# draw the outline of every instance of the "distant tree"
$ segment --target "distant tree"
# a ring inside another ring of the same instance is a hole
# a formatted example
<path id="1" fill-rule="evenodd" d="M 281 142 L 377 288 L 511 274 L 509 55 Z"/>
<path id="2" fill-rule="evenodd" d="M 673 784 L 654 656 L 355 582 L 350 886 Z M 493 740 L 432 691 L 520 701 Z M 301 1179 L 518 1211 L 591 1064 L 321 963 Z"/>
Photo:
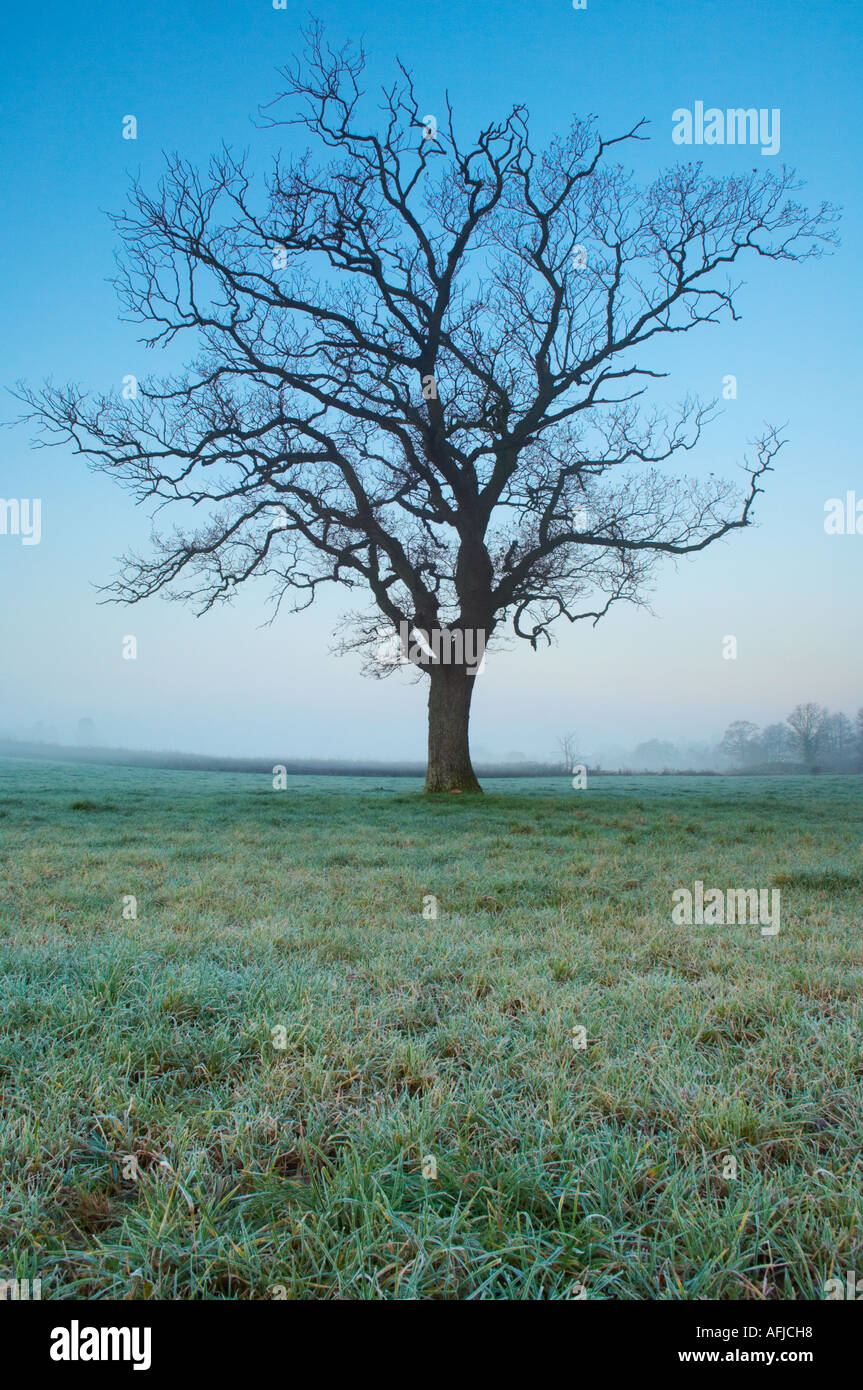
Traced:
<path id="1" fill-rule="evenodd" d="M 632 759 L 634 768 L 657 772 L 679 768 L 681 764 L 681 757 L 678 749 L 672 742 L 658 739 L 651 739 L 638 745 L 633 752 Z"/>
<path id="2" fill-rule="evenodd" d="M 787 723 L 792 730 L 794 742 L 801 759 L 810 769 L 814 768 L 820 744 L 822 740 L 824 724 L 827 714 L 826 709 L 814 701 L 802 704 L 798 704 L 787 718 Z"/>
<path id="3" fill-rule="evenodd" d="M 855 762 L 857 739 L 855 728 L 848 716 L 841 712 L 826 715 L 822 730 L 822 745 L 832 767 L 838 770 L 850 770 Z"/>
<path id="4" fill-rule="evenodd" d="M 681 759 L 680 766 L 687 770 L 715 770 L 716 766 L 715 748 L 709 743 L 705 741 L 682 744 L 679 749 L 679 755 Z"/>
<path id="5" fill-rule="evenodd" d="M 856 760 L 859 770 L 863 771 L 863 706 L 858 711 L 855 720 L 855 725 L 857 745 L 856 750 Z"/>
<path id="6" fill-rule="evenodd" d="M 791 732 L 786 723 L 778 722 L 767 726 L 762 731 L 759 742 L 764 759 L 767 763 L 778 763 L 789 760 L 793 755 L 793 741 Z"/>
<path id="7" fill-rule="evenodd" d="M 574 766 L 584 762 L 578 750 L 578 740 L 575 734 L 571 733 L 561 737 L 558 741 L 557 746 L 561 771 L 565 773 L 571 772 Z"/>
<path id="8" fill-rule="evenodd" d="M 754 760 L 753 755 L 757 755 L 757 746 L 755 742 L 759 733 L 758 726 L 748 721 L 738 720 L 729 725 L 719 745 L 719 754 L 734 766 L 741 767 Z"/>
<path id="9" fill-rule="evenodd" d="M 244 158 L 225 146 L 204 172 L 173 155 L 156 191 L 133 185 L 129 209 L 115 221 L 124 245 L 118 282 L 121 300 L 149 346 L 195 343 L 186 371 L 138 382 L 135 396 L 87 394 L 74 385 L 23 392 L 48 441 L 67 444 L 138 497 L 175 518 L 147 556 L 129 555 L 110 592 L 129 603 L 166 591 L 204 611 L 231 599 L 244 582 L 264 577 L 277 607 L 304 608 L 330 583 L 359 592 L 368 607 L 352 619 L 342 648 L 362 650 L 374 664 L 383 622 L 429 685 L 428 791 L 480 790 L 470 761 L 468 731 L 479 644 L 508 629 L 536 649 L 558 620 L 598 622 L 618 601 L 641 602 L 649 571 L 664 556 L 692 555 L 753 521 L 753 506 L 781 442 L 773 428 L 756 443 L 740 488 L 710 473 L 700 481 L 680 477 L 677 460 L 696 445 L 712 409 L 690 398 L 673 410 L 644 410 L 639 398 L 664 371 L 647 353 L 728 315 L 735 320 L 740 264 L 803 261 L 834 239 L 832 208 L 803 209 L 792 170 L 708 175 L 699 164 L 677 165 L 643 188 L 606 156 L 623 142 L 643 139 L 642 122 L 613 140 L 600 138 L 591 117 L 536 151 L 520 104 L 464 144 L 447 99 L 428 117 L 403 67 L 383 93 L 377 118 L 362 117 L 364 53 L 330 48 L 315 25 L 305 58 L 284 73 L 284 89 L 264 119 L 296 127 L 315 147 L 277 160 L 261 193 Z"/>

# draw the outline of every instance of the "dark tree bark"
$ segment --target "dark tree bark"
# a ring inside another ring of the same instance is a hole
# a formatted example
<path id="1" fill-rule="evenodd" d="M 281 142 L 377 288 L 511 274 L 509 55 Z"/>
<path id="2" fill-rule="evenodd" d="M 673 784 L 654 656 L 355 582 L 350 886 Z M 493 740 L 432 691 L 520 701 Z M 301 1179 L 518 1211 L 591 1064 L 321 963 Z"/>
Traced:
<path id="1" fill-rule="evenodd" d="M 123 306 L 152 348 L 192 338 L 197 354 L 182 374 L 138 382 L 130 400 L 117 390 L 90 398 L 76 386 L 20 389 L 47 442 L 64 443 L 179 524 L 158 537 L 150 556 L 130 556 L 108 593 L 122 603 L 169 591 L 205 612 L 257 577 L 270 581 L 274 606 L 306 607 L 326 583 L 358 590 L 372 608 L 351 616 L 343 647 L 374 651 L 386 631 L 509 631 L 536 649 L 559 620 L 598 622 L 615 602 L 643 602 L 643 584 L 661 556 L 692 554 L 752 523 L 752 507 L 782 441 L 768 428 L 739 488 L 711 471 L 694 480 L 677 474 L 679 457 L 698 443 L 712 408 L 688 397 L 677 411 L 644 410 L 639 399 L 663 372 L 650 355 L 670 336 L 736 315 L 736 262 L 804 261 L 834 239 L 829 205 L 808 213 L 796 200 L 793 170 L 711 177 L 698 165 L 676 165 L 644 188 L 606 157 L 610 148 L 644 137 L 642 121 L 614 140 L 600 137 L 593 120 L 575 121 L 542 152 L 532 149 L 527 111 L 519 104 L 465 145 L 444 96 L 437 119 L 427 118 L 404 68 L 383 95 L 383 122 L 364 121 L 363 54 L 350 46 L 335 53 L 313 26 L 306 58 L 284 74 L 285 89 L 268 109 L 271 125 L 300 126 L 299 144 L 276 162 L 261 194 L 243 158 L 226 146 L 204 172 L 173 156 L 155 193 L 133 184 L 128 210 L 115 219 L 123 244 L 117 284 Z M 466 742 L 472 680 L 410 658 L 431 681 L 428 789 L 477 790 Z"/>
<path id="2" fill-rule="evenodd" d="M 430 670 L 429 677 L 429 693 L 428 764 L 424 791 L 429 792 L 482 792 L 473 769 L 469 749 L 469 715 L 476 677 L 461 665 L 439 665 Z"/>

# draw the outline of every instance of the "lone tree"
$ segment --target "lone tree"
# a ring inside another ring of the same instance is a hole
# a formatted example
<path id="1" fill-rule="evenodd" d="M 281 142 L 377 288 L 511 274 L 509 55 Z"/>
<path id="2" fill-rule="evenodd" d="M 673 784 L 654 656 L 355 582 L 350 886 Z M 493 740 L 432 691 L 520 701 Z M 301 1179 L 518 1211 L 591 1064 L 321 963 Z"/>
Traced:
<path id="1" fill-rule="evenodd" d="M 736 314 L 731 268 L 742 256 L 788 262 L 818 255 L 836 215 L 827 204 L 810 214 L 792 198 L 799 186 L 789 171 L 713 179 L 697 165 L 674 167 L 644 189 L 606 158 L 611 147 L 643 138 L 643 120 L 618 139 L 600 139 L 593 120 L 579 121 L 540 153 L 531 147 L 527 110 L 519 104 L 467 146 L 459 142 L 448 97 L 437 116 L 423 115 L 410 74 L 399 64 L 376 130 L 362 123 L 364 54 L 350 45 L 334 52 L 314 25 L 303 58 L 282 74 L 284 90 L 262 113 L 265 123 L 305 128 L 319 149 L 276 161 L 259 197 L 246 159 L 225 146 L 203 174 L 173 155 L 155 194 L 133 183 L 127 210 L 114 219 L 123 245 L 117 283 L 122 303 L 156 346 L 192 333 L 198 354 L 180 377 L 142 381 L 133 401 L 116 394 L 92 398 L 73 386 L 22 392 L 42 426 L 42 442 L 66 442 L 145 501 L 173 504 L 177 525 L 146 557 L 129 555 L 107 593 L 131 603 L 166 589 L 208 611 L 249 578 L 268 577 L 276 606 L 306 607 L 328 581 L 363 591 L 373 605 L 355 618 L 341 648 L 364 648 L 380 675 L 393 668 L 376 660 L 382 630 L 423 636 L 407 647 L 410 661 L 429 679 L 428 791 L 480 791 L 470 760 L 467 726 L 477 667 L 468 655 L 508 628 L 535 649 L 558 619 L 599 621 L 618 600 L 643 602 L 644 580 L 660 556 L 691 554 L 752 521 L 752 505 L 781 442 L 772 428 L 756 444 L 741 489 L 710 475 L 704 483 L 666 474 L 660 466 L 695 446 L 713 409 L 688 397 L 676 410 L 645 409 L 638 400 L 660 373 L 642 357 L 663 339 Z"/>

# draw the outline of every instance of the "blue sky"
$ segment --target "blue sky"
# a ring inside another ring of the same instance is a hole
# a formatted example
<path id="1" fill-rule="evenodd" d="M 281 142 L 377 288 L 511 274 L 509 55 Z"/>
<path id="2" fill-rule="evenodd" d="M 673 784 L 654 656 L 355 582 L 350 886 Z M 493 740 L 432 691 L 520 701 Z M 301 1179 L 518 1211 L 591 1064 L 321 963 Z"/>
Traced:
<path id="1" fill-rule="evenodd" d="M 256 131 L 252 116 L 278 89 L 277 69 L 300 47 L 299 30 L 313 11 L 336 40 L 364 37 L 373 80 L 388 78 L 396 55 L 412 67 L 423 108 L 435 112 L 449 90 L 462 128 L 470 132 L 520 100 L 529 106 L 537 144 L 567 126 L 573 114 L 597 113 L 602 133 L 618 134 L 646 116 L 651 140 L 626 158 L 645 178 L 682 155 L 671 139 L 673 110 L 695 104 L 781 109 L 781 152 L 774 162 L 747 147 L 704 147 L 699 153 L 717 174 L 786 161 L 807 181 L 806 200 L 843 205 L 842 247 L 827 260 L 803 266 L 751 265 L 738 324 L 706 329 L 663 355 L 676 399 L 688 389 L 714 398 L 728 372 L 738 377 L 738 392 L 687 467 L 731 476 L 765 420 L 786 425 L 788 441 L 758 509 L 759 527 L 661 573 L 652 597 L 653 614 L 620 608 L 599 626 L 559 629 L 557 647 L 534 655 L 524 644 L 490 658 L 474 703 L 473 744 L 479 754 L 546 754 L 559 733 L 576 728 L 590 749 L 649 737 L 710 737 L 736 717 L 769 723 L 806 698 L 852 712 L 863 703 L 860 585 L 863 536 L 825 536 L 824 501 L 863 488 L 858 419 L 861 305 L 860 50 L 863 8 L 853 3 L 740 0 L 592 0 L 579 12 L 566 0 L 465 4 L 327 3 L 275 11 L 270 0 L 122 5 L 97 2 L 81 8 L 54 3 L 8 13 L 0 120 L 5 331 L 0 340 L 0 383 L 74 380 L 101 390 L 170 366 L 139 347 L 136 326 L 122 323 L 110 283 L 116 238 L 104 211 L 122 208 L 130 172 L 154 184 L 166 149 L 203 161 L 223 140 L 249 148 L 258 171 L 287 134 Z M 93 585 L 110 579 L 122 551 L 146 544 L 150 520 L 125 494 L 63 450 L 33 451 L 26 429 L 0 434 L 0 497 L 43 499 L 43 539 L 37 547 L 0 534 L 0 570 L 5 600 L 0 621 L 0 732 L 43 724 L 66 740 L 88 716 L 105 742 L 231 753 L 423 756 L 426 689 L 399 674 L 384 682 L 363 680 L 354 659 L 330 655 L 332 628 L 353 599 L 332 593 L 312 611 L 263 628 L 265 593 L 255 589 L 206 619 L 157 598 L 130 611 L 100 606 Z M 139 660 L 122 661 L 122 637 L 137 636 Z M 725 634 L 738 636 L 738 661 L 721 659 Z M 138 140 L 121 139 L 122 117 L 137 116 Z"/>

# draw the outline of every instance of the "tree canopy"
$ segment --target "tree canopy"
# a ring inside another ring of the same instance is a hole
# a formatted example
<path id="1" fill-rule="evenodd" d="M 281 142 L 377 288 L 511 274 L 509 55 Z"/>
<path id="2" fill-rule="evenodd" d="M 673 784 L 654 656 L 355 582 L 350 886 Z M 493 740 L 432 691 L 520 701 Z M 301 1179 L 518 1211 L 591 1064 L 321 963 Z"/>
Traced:
<path id="1" fill-rule="evenodd" d="M 24 392 L 51 442 L 66 442 L 145 501 L 169 507 L 177 520 L 146 555 L 129 555 L 108 593 L 131 603 L 167 590 L 206 611 L 253 577 L 268 580 L 276 606 L 304 607 L 328 583 L 359 590 L 367 605 L 350 623 L 343 645 L 374 652 L 383 622 L 428 633 L 508 632 L 536 647 L 559 619 L 597 621 L 618 601 L 641 602 L 649 569 L 663 555 L 693 554 L 752 521 L 752 508 L 782 440 L 771 426 L 755 444 L 740 487 L 713 474 L 700 482 L 677 474 L 677 459 L 697 445 L 713 410 L 688 395 L 674 412 L 649 407 L 644 394 L 662 374 L 656 359 L 664 340 L 736 314 L 738 261 L 805 261 L 832 239 L 833 209 L 801 207 L 793 172 L 710 177 L 700 165 L 677 165 L 644 187 L 610 158 L 646 135 L 643 121 L 615 139 L 601 137 L 594 120 L 578 120 L 543 150 L 533 149 L 527 109 L 519 105 L 465 144 L 448 98 L 439 118 L 423 114 L 411 75 L 401 66 L 382 98 L 377 126 L 364 120 L 362 49 L 332 50 L 314 25 L 305 56 L 283 74 L 282 91 L 262 114 L 267 124 L 300 128 L 316 147 L 276 161 L 261 191 L 245 156 L 225 145 L 204 173 L 173 155 L 155 192 L 134 183 L 128 208 L 115 219 L 122 247 L 117 285 L 123 304 L 153 347 L 189 338 L 196 349 L 186 372 L 141 382 L 134 399 L 67 386 Z M 474 675 L 420 650 L 410 659 L 431 678 L 430 790 L 474 786 L 466 733 Z"/>

